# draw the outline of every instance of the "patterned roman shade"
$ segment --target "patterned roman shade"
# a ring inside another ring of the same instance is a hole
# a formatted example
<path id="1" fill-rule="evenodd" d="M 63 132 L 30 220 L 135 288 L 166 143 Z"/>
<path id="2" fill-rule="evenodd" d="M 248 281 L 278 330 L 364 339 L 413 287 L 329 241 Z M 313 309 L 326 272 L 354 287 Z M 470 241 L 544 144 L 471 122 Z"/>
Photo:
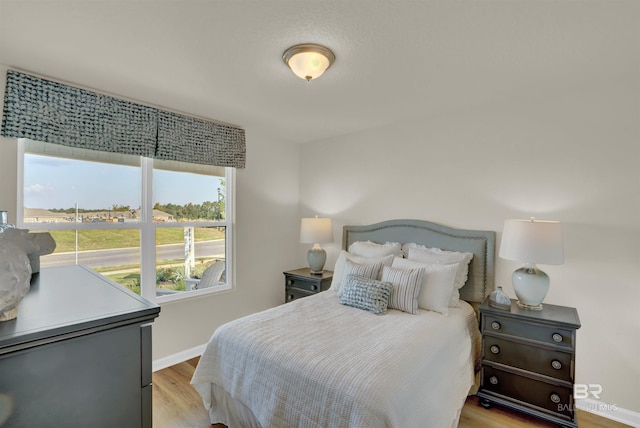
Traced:
<path id="1" fill-rule="evenodd" d="M 246 156 L 245 135 L 244 130 L 230 126 L 176 114 L 55 82 L 15 71 L 10 69 L 7 73 L 1 135 L 7 137 L 29 139 L 79 148 L 200 164 L 244 168 Z"/>
<path id="2" fill-rule="evenodd" d="M 204 120 L 163 111 L 159 111 L 158 120 L 158 143 L 155 158 L 165 160 L 177 160 L 190 159 L 189 162 L 203 164 L 244 168 L 246 155 L 244 130 Z"/>

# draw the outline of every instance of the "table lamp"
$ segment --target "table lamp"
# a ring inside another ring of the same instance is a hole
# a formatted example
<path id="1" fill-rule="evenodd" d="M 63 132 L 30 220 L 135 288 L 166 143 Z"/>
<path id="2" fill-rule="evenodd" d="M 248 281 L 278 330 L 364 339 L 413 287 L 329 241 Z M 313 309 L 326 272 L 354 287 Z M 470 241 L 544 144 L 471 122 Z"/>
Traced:
<path id="1" fill-rule="evenodd" d="M 313 247 L 308 251 L 307 256 L 308 263 L 312 274 L 322 274 L 324 265 L 326 261 L 326 251 L 320 247 L 319 243 L 328 243 L 333 242 L 333 231 L 331 218 L 321 218 L 317 217 L 311 218 L 302 218 L 300 232 L 300 242 L 303 243 L 313 244 Z"/>
<path id="2" fill-rule="evenodd" d="M 536 266 L 536 264 L 544 264 L 559 265 L 564 263 L 562 224 L 558 221 L 540 221 L 532 217 L 528 220 L 505 220 L 499 255 L 500 258 L 524 262 L 524 266 L 513 272 L 512 277 L 512 282 L 515 293 L 518 298 L 517 304 L 522 308 L 533 310 L 541 310 L 543 301 L 548 291 L 550 281 L 548 275 Z"/>

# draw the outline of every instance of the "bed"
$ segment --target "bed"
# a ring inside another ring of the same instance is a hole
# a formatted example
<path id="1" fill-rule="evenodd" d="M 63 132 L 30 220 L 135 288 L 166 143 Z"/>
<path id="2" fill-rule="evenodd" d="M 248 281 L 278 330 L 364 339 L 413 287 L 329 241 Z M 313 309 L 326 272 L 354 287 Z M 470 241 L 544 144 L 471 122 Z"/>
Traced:
<path id="1" fill-rule="evenodd" d="M 343 250 L 351 249 L 354 243 L 396 243 L 439 248 L 446 251 L 472 254 L 464 284 L 459 290 L 460 300 L 455 307 L 449 307 L 446 314 L 420 308 L 414 313 L 389 308 L 382 316 L 342 303 L 348 293 L 345 283 L 341 294 L 333 289 L 227 323 L 216 330 L 207 345 L 192 379 L 192 384 L 202 397 L 212 423 L 222 423 L 232 428 L 239 427 L 455 427 L 466 397 L 473 386 L 479 356 L 480 340 L 474 307 L 494 289 L 495 232 L 456 229 L 420 220 L 391 220 L 367 226 L 344 226 L 343 231 Z"/>

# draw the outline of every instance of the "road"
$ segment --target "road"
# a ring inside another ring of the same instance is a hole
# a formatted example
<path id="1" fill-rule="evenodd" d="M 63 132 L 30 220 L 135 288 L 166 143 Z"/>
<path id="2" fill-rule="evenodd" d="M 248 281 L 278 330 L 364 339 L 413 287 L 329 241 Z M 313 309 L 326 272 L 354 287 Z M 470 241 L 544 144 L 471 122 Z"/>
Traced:
<path id="1" fill-rule="evenodd" d="M 140 250 L 137 248 L 126 248 L 124 249 L 94 250 L 88 251 L 82 251 L 78 253 L 78 263 L 93 268 L 108 266 L 119 266 L 133 264 L 140 264 Z M 195 257 L 208 256 L 224 257 L 225 253 L 225 240 L 195 242 Z M 65 253 L 55 254 L 56 253 L 41 257 L 41 267 L 49 267 L 74 264 L 76 263 L 75 253 Z M 156 258 L 159 260 L 176 259 L 184 259 L 184 244 L 173 244 L 171 245 L 164 245 L 156 247 Z"/>

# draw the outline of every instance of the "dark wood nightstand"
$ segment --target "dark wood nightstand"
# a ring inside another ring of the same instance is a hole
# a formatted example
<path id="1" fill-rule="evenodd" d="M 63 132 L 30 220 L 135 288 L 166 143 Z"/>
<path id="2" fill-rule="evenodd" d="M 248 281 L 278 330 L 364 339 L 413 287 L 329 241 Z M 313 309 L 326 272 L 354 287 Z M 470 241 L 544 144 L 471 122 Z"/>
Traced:
<path id="1" fill-rule="evenodd" d="M 479 308 L 480 312 L 483 350 L 481 374 L 481 385 L 477 394 L 481 399 L 481 404 L 488 408 L 492 404 L 503 405 L 566 427 L 577 427 L 577 423 L 573 390 L 575 379 L 576 330 L 581 327 L 577 309 L 544 303 L 541 311 L 524 310 L 518 307 L 513 299 L 510 311 L 489 307 L 487 298 Z"/>
<path id="2" fill-rule="evenodd" d="M 283 272 L 285 276 L 286 296 L 286 302 L 289 302 L 298 298 L 305 297 L 329 289 L 332 281 L 333 273 L 332 271 L 325 271 L 321 274 L 311 274 L 310 268 L 302 268 L 300 269 L 292 270 Z"/>

